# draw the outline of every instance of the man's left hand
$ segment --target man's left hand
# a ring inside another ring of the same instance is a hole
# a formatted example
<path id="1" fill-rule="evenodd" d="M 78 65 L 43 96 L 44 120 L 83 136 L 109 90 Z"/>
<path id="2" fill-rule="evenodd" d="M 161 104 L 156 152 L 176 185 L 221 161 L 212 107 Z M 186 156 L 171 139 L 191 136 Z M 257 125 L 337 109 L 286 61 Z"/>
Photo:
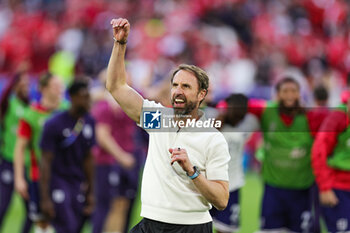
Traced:
<path id="1" fill-rule="evenodd" d="M 192 175 L 193 175 L 195 171 L 194 172 L 193 166 L 191 162 L 188 157 L 187 152 L 185 149 L 181 148 L 170 148 L 169 151 L 171 154 L 171 164 L 172 166 L 174 162 L 178 162 L 178 163 L 187 174 L 191 176 Z"/>

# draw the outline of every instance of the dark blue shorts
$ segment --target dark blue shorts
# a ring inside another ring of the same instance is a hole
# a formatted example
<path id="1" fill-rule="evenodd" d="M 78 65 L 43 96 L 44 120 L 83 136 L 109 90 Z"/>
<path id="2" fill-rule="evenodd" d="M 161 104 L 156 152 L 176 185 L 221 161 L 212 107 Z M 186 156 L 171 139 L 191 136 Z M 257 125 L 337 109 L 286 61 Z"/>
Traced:
<path id="1" fill-rule="evenodd" d="M 135 198 L 138 186 L 139 173 L 139 169 L 135 169 L 127 170 L 118 165 L 97 165 L 95 173 L 95 181 L 96 195 L 97 199 L 103 201 L 108 202 L 116 197 L 121 196 L 127 197 L 129 199 L 133 199 Z"/>
<path id="2" fill-rule="evenodd" d="M 334 190 L 335 193 L 339 201 L 339 204 L 334 207 L 328 207 L 322 206 L 322 208 L 321 208 L 324 219 L 326 223 L 327 227 L 329 233 L 344 232 L 350 232 L 350 191 L 348 191 Z"/>
<path id="3" fill-rule="evenodd" d="M 312 212 L 312 201 L 311 188 L 300 190 L 278 188 L 265 184 L 264 196 L 263 196 L 261 216 L 261 230 L 289 230 L 295 232 L 306 233 L 310 233 L 314 232 L 313 228 L 314 222 Z"/>
<path id="4" fill-rule="evenodd" d="M 50 185 L 51 195 L 52 201 L 54 205 L 55 214 L 55 218 L 51 222 L 55 229 L 57 233 L 72 233 L 79 232 L 86 218 L 83 212 L 83 209 L 86 203 L 86 197 L 82 183 L 76 182 L 72 182 L 66 179 L 52 175 Z"/>
<path id="5" fill-rule="evenodd" d="M 0 182 L 4 187 L 9 186 L 13 188 L 14 180 L 14 176 L 13 163 L 7 161 L 3 159 L 1 159 L 1 154 L 0 156 Z"/>
<path id="6" fill-rule="evenodd" d="M 44 220 L 44 217 L 40 209 L 40 202 L 39 187 L 39 183 L 36 181 L 29 181 L 28 185 L 29 193 L 29 218 L 34 222 L 40 221 Z"/>
<path id="7" fill-rule="evenodd" d="M 221 232 L 225 232 L 229 233 L 234 232 L 239 230 L 240 213 L 239 196 L 239 190 L 235 190 L 237 191 L 230 192 L 230 194 L 228 204 L 226 208 L 222 211 L 217 210 L 214 206 L 210 211 L 211 216 L 212 216 L 215 229 L 216 229 Z"/>

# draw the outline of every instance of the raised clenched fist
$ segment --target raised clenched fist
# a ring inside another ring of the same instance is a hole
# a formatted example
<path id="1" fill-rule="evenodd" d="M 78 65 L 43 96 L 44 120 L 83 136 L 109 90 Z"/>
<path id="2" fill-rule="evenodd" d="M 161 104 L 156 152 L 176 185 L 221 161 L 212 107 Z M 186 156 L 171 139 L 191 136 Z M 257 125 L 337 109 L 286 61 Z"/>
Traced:
<path id="1" fill-rule="evenodd" d="M 130 25 L 127 19 L 121 18 L 117 18 L 119 19 L 113 19 L 111 20 L 111 24 L 113 28 L 113 35 L 115 39 L 116 40 L 121 43 L 126 43 L 130 30 Z"/>

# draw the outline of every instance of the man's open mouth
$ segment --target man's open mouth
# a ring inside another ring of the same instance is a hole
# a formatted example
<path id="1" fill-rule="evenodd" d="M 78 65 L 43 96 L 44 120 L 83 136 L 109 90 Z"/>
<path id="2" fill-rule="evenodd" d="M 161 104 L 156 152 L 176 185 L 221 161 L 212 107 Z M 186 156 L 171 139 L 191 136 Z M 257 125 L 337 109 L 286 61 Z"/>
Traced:
<path id="1" fill-rule="evenodd" d="M 181 108 L 185 106 L 185 100 L 181 98 L 175 98 L 174 103 L 174 107 L 177 108 Z"/>

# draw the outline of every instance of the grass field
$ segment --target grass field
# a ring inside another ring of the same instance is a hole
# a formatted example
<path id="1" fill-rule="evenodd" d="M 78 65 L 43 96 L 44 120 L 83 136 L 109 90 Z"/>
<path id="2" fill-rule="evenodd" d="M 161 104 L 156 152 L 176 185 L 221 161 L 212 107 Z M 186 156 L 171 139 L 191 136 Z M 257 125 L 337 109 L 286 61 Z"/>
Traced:
<path id="1" fill-rule="evenodd" d="M 258 229 L 259 223 L 259 215 L 260 203 L 262 192 L 262 184 L 258 175 L 253 173 L 246 176 L 246 184 L 242 190 L 241 195 L 242 206 L 241 207 L 241 229 L 238 233 L 252 233 Z M 12 201 L 10 209 L 8 215 L 6 216 L 5 223 L 4 227 L 1 233 L 15 233 L 19 232 L 24 215 L 24 211 L 19 197 L 16 194 L 15 197 Z M 137 223 L 141 219 L 139 215 L 140 211 L 140 200 L 137 200 L 134 207 L 130 227 Z M 87 224 L 83 232 L 86 233 L 90 232 L 91 227 Z"/>

